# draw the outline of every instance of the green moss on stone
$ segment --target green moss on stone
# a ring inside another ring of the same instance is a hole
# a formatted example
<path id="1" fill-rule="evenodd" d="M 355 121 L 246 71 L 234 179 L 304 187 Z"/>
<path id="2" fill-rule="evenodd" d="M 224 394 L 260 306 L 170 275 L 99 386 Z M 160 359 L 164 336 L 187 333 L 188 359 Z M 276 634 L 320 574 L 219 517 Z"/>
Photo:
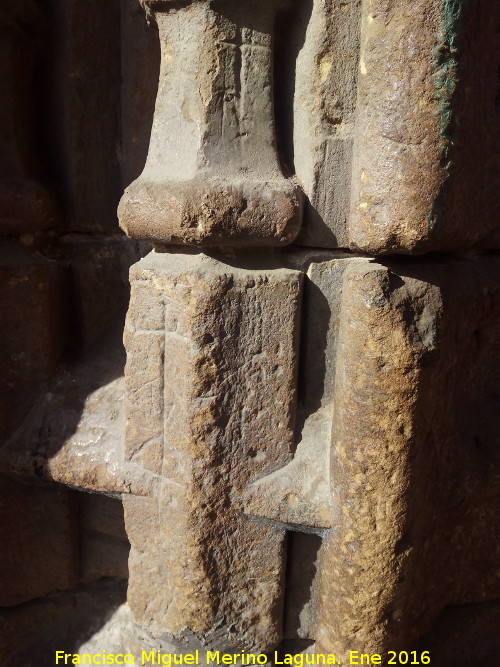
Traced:
<path id="1" fill-rule="evenodd" d="M 435 74 L 435 94 L 438 105 L 438 128 L 442 152 L 442 160 L 447 162 L 447 170 L 449 167 L 449 149 L 456 142 L 454 122 L 455 103 L 458 74 L 458 55 L 463 24 L 464 8 L 469 0 L 443 0 L 441 33 L 433 49 L 433 63 Z M 434 232 L 441 226 L 443 206 L 436 201 L 432 206 L 427 217 L 430 231 Z"/>

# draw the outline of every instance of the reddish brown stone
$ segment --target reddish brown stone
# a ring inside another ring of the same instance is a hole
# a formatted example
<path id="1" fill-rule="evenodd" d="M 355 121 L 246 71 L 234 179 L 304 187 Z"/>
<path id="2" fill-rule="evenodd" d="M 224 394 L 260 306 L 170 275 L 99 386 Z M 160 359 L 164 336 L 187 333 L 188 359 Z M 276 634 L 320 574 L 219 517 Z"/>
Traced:
<path id="1" fill-rule="evenodd" d="M 131 269 L 132 293 L 125 334 L 127 352 L 126 379 L 126 458 L 163 476 L 157 498 L 124 497 L 126 527 L 131 543 L 129 601 L 135 621 L 151 633 L 182 645 L 215 647 L 221 650 L 270 650 L 280 641 L 283 596 L 284 530 L 241 515 L 237 503 L 243 489 L 252 480 L 290 460 L 293 443 L 298 312 L 301 289 L 300 273 L 272 263 L 259 269 L 246 269 L 233 256 L 216 259 L 201 253 L 153 253 Z"/>
<path id="2" fill-rule="evenodd" d="M 498 559 L 500 524 L 498 473 L 500 468 L 496 408 L 498 389 L 500 302 L 498 284 L 499 264 L 497 259 L 484 257 L 473 260 L 381 266 L 364 260 L 352 260 L 353 265 L 344 275 L 341 319 L 338 342 L 331 458 L 331 485 L 334 504 L 332 530 L 323 549 L 317 637 L 320 647 L 346 656 L 349 650 L 384 653 L 388 650 L 404 650 L 429 629 L 446 606 L 470 604 L 499 598 Z"/>
<path id="3" fill-rule="evenodd" d="M 436 0 L 414 0 L 410 5 L 403 1 L 374 0 L 364 4 L 362 25 L 357 118 L 355 133 L 349 246 L 373 253 L 421 253 L 432 250 L 448 251 L 473 247 L 498 248 L 500 243 L 498 219 L 500 215 L 500 126 L 498 112 L 498 93 L 500 5 L 486 0 L 471 3 Z"/>

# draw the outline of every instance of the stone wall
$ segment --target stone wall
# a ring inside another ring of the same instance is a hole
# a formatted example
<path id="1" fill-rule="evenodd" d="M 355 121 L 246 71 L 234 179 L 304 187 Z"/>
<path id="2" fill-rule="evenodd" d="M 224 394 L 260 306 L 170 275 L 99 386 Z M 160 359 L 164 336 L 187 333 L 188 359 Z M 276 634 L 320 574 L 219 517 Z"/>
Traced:
<path id="1" fill-rule="evenodd" d="M 123 580 L 128 577 L 127 563 L 129 544 L 124 529 L 121 499 L 77 493 L 69 487 L 44 483 L 37 462 L 50 435 L 58 440 L 58 449 L 64 443 L 61 425 L 70 430 L 79 420 L 88 387 L 71 376 L 71 368 L 94 356 L 94 349 L 106 331 L 122 328 L 129 295 L 128 267 L 141 256 L 136 243 L 130 241 L 119 231 L 115 212 L 121 191 L 123 136 L 130 145 L 132 130 L 121 131 L 121 57 L 120 2 L 74 4 L 61 0 L 11 0 L 0 8 L 0 123 L 0 270 L 1 338 L 0 437 L 3 448 L 12 443 L 31 458 L 29 472 L 36 480 L 13 474 L 11 459 L 2 465 L 0 489 L 0 664 L 8 665 L 52 664 L 53 635 L 65 617 L 75 616 L 62 635 L 79 637 L 87 631 L 89 610 L 82 602 L 86 587 L 98 581 L 116 582 L 113 605 L 123 598 Z M 51 383 L 56 374 L 69 378 L 74 392 L 72 409 L 63 416 L 52 401 Z M 28 445 L 21 434 L 25 420 L 36 420 L 42 405 L 52 412 L 58 423 L 37 429 L 37 441 Z M 106 595 L 102 596 L 100 619 L 108 610 Z M 103 377 L 89 371 L 97 384 Z M 75 469 L 75 461 L 65 467 Z"/>
<path id="2" fill-rule="evenodd" d="M 34 639 L 45 651 L 36 664 L 53 664 L 54 649 L 140 653 L 143 648 L 178 653 L 213 651 L 265 653 L 271 662 L 284 653 L 334 653 L 338 664 L 348 664 L 352 651 L 376 656 L 386 665 L 391 652 L 427 652 L 439 667 L 493 664 L 498 653 L 500 518 L 498 425 L 499 305 L 500 6 L 491 1 L 315 0 L 127 0 L 87 4 L 49 0 L 43 3 L 13 2 L 0 15 L 6 54 L 0 75 L 11 94 L 0 110 L 5 123 L 0 215 L 5 363 L 0 529 L 5 532 L 0 601 L 9 637 L 0 629 L 0 654 L 8 665 L 25 665 Z M 125 272 L 131 263 L 129 313 L 122 324 L 128 293 Z M 70 604 L 71 632 L 58 615 Z M 128 579 L 127 602 L 112 614 L 122 601 L 123 579 Z M 31 631 L 44 613 L 46 630 Z"/>

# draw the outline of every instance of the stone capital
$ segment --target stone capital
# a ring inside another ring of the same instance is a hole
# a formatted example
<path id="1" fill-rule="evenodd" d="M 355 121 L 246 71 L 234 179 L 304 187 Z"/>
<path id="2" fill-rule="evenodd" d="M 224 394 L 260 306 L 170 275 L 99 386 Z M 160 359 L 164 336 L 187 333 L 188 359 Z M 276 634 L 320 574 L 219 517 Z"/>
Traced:
<path id="1" fill-rule="evenodd" d="M 273 36 L 275 15 L 281 1 L 265 2 L 258 0 L 238 4 L 230 0 L 211 1 L 190 3 L 148 2 L 145 8 L 155 12 L 161 43 L 161 70 L 148 159 L 142 175 L 127 188 L 119 206 L 120 225 L 129 236 L 164 243 L 206 246 L 271 246 L 292 243 L 299 229 L 302 209 L 302 193 L 297 183 L 283 174 L 276 148 L 273 89 Z M 178 11 L 161 11 L 170 8 Z"/>

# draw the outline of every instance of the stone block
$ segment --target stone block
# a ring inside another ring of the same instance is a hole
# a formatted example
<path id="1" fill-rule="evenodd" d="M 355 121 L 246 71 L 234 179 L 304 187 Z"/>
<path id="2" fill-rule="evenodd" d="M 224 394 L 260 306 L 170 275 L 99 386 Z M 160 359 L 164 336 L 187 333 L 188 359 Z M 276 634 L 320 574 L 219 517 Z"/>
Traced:
<path id="1" fill-rule="evenodd" d="M 422 254 L 429 251 L 451 251 L 500 247 L 499 217 L 500 137 L 497 96 L 498 89 L 500 8 L 486 0 L 473 3 L 420 0 L 410 3 L 381 0 L 310 1 L 291 6 L 279 26 L 277 50 L 277 124 L 279 147 L 291 172 L 297 175 L 307 197 L 298 243 L 312 247 L 347 248 L 374 254 Z"/>
<path id="2" fill-rule="evenodd" d="M 0 539 L 2 546 L 0 554 L 0 607 L 11 607 L 56 591 L 67 589 L 78 582 L 78 522 L 76 501 L 67 490 L 22 484 L 2 475 L 0 479 Z"/>
<path id="3" fill-rule="evenodd" d="M 263 651 L 273 648 L 281 639 L 285 530 L 242 516 L 238 509 L 238 498 L 248 482 L 283 465 L 292 455 L 294 431 L 296 368 L 301 288 L 301 273 L 272 263 L 248 270 L 233 256 L 215 258 L 202 254 L 153 253 L 131 268 L 132 293 L 125 332 L 126 355 L 126 458 L 159 471 L 163 477 L 157 498 L 124 497 L 126 527 L 131 543 L 129 601 L 135 621 L 150 633 L 181 646 L 212 647 L 227 650 L 242 648 Z"/>
<path id="4" fill-rule="evenodd" d="M 295 26 L 297 44 L 295 48 L 296 62 L 287 61 L 288 69 L 294 71 L 294 79 L 290 82 L 294 99 L 293 110 L 293 127 L 288 130 L 293 136 L 293 161 L 296 173 L 308 199 L 304 212 L 303 226 L 298 238 L 300 245 L 332 248 L 349 246 L 350 198 L 359 62 L 361 11 L 361 0 L 342 2 L 333 0 L 318 2 L 295 3 L 283 34 L 289 47 L 293 47 L 294 34 L 288 26 Z"/>
<path id="5" fill-rule="evenodd" d="M 0 449 L 0 469 L 9 474 L 54 481 L 78 489 L 118 496 L 122 493 L 151 495 L 159 478 L 142 466 L 124 461 L 124 373 L 125 354 L 122 342 L 122 323 L 120 319 L 110 329 L 108 333 L 89 350 L 82 360 L 63 366 L 44 386 L 22 424 Z"/>
<path id="6" fill-rule="evenodd" d="M 67 326 L 63 316 L 67 302 L 64 270 L 55 262 L 46 259 L 38 253 L 30 253 L 20 245 L 6 241 L 0 250 L 0 310 L 4 315 L 0 327 L 0 336 L 2 343 L 0 358 L 0 369 L 2 377 L 2 387 L 0 391 L 0 438 L 2 439 L 17 427 L 29 409 L 43 382 L 53 373 L 66 343 Z"/>
<path id="7" fill-rule="evenodd" d="M 299 532 L 298 545 L 310 534 L 322 537 L 319 555 L 303 557 L 297 549 L 289 550 L 288 638 L 316 639 L 318 651 L 336 652 L 345 663 L 350 650 L 375 653 L 406 649 L 431 629 L 445 607 L 473 606 L 500 598 L 498 563 L 500 525 L 498 474 L 500 467 L 497 424 L 499 346 L 499 261 L 494 255 L 465 260 L 451 259 L 382 264 L 366 258 L 325 251 L 287 251 L 287 262 L 305 273 L 296 449 L 292 462 L 248 484 L 241 502 L 245 512 Z M 316 610 L 299 584 L 307 580 L 311 597 L 318 596 Z M 307 569 L 307 561 L 317 563 L 316 572 Z"/>
<path id="8" fill-rule="evenodd" d="M 496 97 L 498 91 L 500 6 L 484 0 L 475 3 L 420 0 L 411 3 L 376 0 L 363 3 L 357 115 L 354 149 L 349 247 L 372 253 L 404 253 L 421 254 L 428 251 L 452 251 L 473 248 L 498 248 L 500 244 L 499 218 L 500 130 Z"/>
<path id="9" fill-rule="evenodd" d="M 150 2 L 144 3 L 158 25 L 162 49 L 160 78 L 148 156 L 142 175 L 127 188 L 119 206 L 120 225 L 130 237 L 163 243 L 208 246 L 267 246 L 288 244 L 296 237 L 301 220 L 302 192 L 296 179 L 284 177 L 276 149 L 273 89 L 273 36 L 276 13 L 281 3 L 277 0 L 252 0 L 237 4 L 229 0 L 189 2 L 183 4 Z"/>
<path id="10" fill-rule="evenodd" d="M 447 605 L 472 604 L 498 598 L 500 593 L 498 576 L 499 494 L 497 479 L 500 464 L 495 429 L 495 398 L 498 394 L 499 332 L 498 259 L 484 257 L 475 260 L 377 265 L 366 260 L 352 260 L 352 266 L 344 274 L 340 327 L 338 334 L 330 477 L 333 501 L 332 529 L 323 546 L 317 641 L 322 648 L 335 648 L 344 657 L 350 649 L 379 653 L 406 648 L 429 629 Z"/>
<path id="11" fill-rule="evenodd" d="M 301 337 L 297 416 L 295 429 L 296 437 L 296 447 L 292 462 L 283 469 L 261 476 L 246 488 L 242 507 L 250 514 L 293 525 L 293 531 L 305 526 L 316 530 L 331 527 L 331 492 L 329 479 L 330 435 L 332 425 L 335 384 L 336 355 L 343 286 L 343 274 L 356 258 L 345 253 L 319 250 L 287 249 L 286 262 L 292 267 L 304 274 L 304 281 L 301 314 Z"/>

